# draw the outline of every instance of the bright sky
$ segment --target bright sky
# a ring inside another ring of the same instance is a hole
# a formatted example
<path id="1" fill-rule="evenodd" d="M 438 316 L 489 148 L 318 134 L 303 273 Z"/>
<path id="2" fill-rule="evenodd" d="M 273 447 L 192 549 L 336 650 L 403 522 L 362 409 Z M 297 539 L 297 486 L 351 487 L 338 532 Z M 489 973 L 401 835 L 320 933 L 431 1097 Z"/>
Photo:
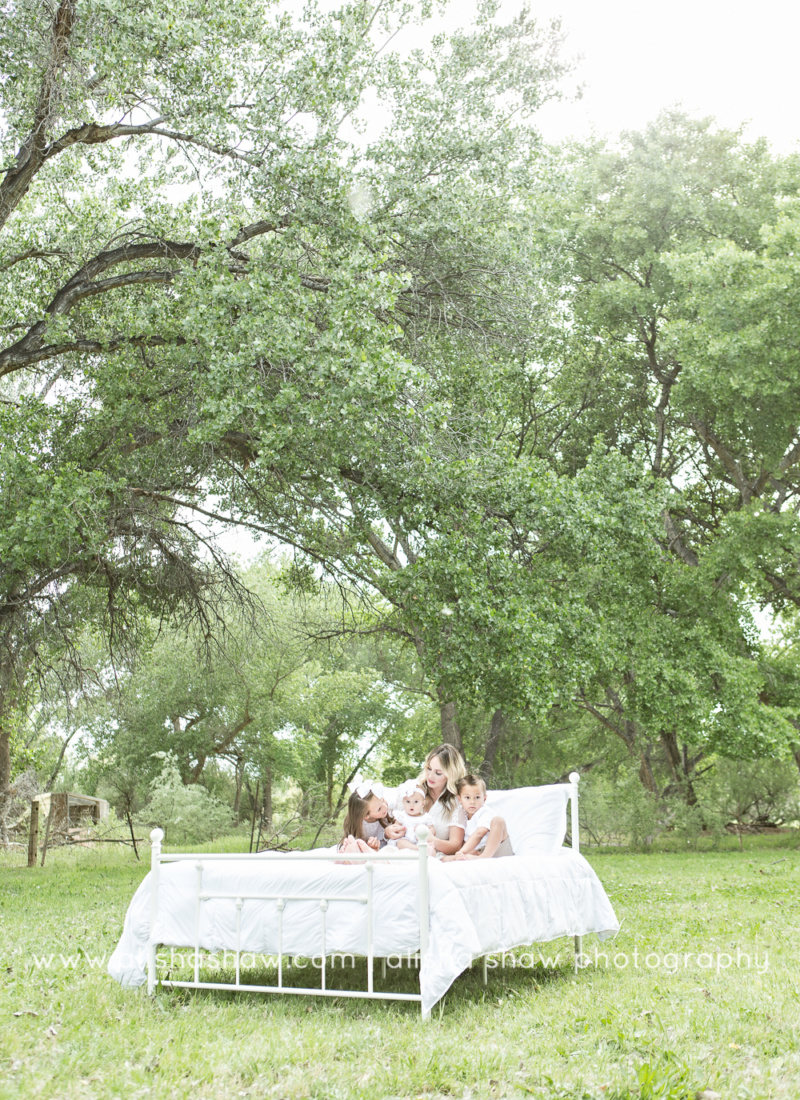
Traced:
<path id="1" fill-rule="evenodd" d="M 711 114 L 728 127 L 750 121 L 749 137 L 766 136 L 778 152 L 793 150 L 800 136 L 797 111 L 797 44 L 800 31 L 800 10 L 785 0 L 761 0 L 759 4 L 723 3 L 719 0 L 673 0 L 662 5 L 623 0 L 539 0 L 532 7 L 539 16 L 560 15 L 568 35 L 566 53 L 585 56 L 578 73 L 587 86 L 582 104 L 550 108 L 546 135 L 556 140 L 567 133 L 616 132 L 627 127 L 641 127 L 664 107 L 679 103 L 691 113 Z"/>
<path id="2" fill-rule="evenodd" d="M 558 15 L 567 34 L 565 56 L 583 55 L 576 78 L 586 86 L 582 102 L 550 105 L 539 115 L 539 124 L 547 140 L 556 142 L 568 136 L 587 137 L 593 132 L 612 136 L 627 128 L 639 129 L 666 107 L 681 104 L 689 113 L 715 116 L 721 124 L 732 128 L 749 121 L 748 137 L 766 136 L 777 152 L 793 151 L 800 135 L 797 106 L 797 45 L 800 40 L 800 8 L 784 0 L 762 0 L 757 4 L 716 0 L 673 0 L 660 4 L 629 0 L 530 0 L 532 12 L 541 22 Z M 465 26 L 475 8 L 475 0 L 454 0 L 444 22 L 447 27 Z M 501 11 L 506 19 L 520 11 L 522 0 L 505 0 Z"/>

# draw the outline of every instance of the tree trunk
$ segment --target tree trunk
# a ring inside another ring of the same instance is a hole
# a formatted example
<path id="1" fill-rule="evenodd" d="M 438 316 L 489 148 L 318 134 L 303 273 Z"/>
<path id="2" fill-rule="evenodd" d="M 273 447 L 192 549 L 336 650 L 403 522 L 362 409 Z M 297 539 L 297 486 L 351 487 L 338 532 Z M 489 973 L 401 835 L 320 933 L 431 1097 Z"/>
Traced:
<path id="1" fill-rule="evenodd" d="M 795 742 L 790 746 L 798 768 L 800 771 L 800 742 Z M 800 721 L 790 719 L 791 723 L 800 734 Z"/>
<path id="2" fill-rule="evenodd" d="M 456 717 L 456 706 L 454 702 L 440 702 L 440 709 L 442 742 L 453 746 L 463 755 L 463 745 L 459 726 Z M 441 701 L 442 695 L 440 691 L 439 696 Z"/>
<path id="3" fill-rule="evenodd" d="M 141 861 L 140 860 L 131 814 L 131 802 L 129 797 L 125 804 L 125 814 L 129 828 L 132 844 L 137 861 Z"/>
<path id="4" fill-rule="evenodd" d="M 263 810 L 262 819 L 266 828 L 271 831 L 273 827 L 273 779 L 271 767 L 267 767 L 264 777 L 263 796 Z"/>
<path id="5" fill-rule="evenodd" d="M 492 715 L 483 761 L 480 768 L 480 775 L 487 781 L 492 778 L 497 751 L 504 735 L 506 724 L 502 709 L 498 707 Z"/>
<path id="6" fill-rule="evenodd" d="M 45 784 L 44 791 L 51 791 L 63 763 L 67 748 L 72 739 L 79 731 L 76 729 L 65 738 L 62 741 L 58 757 Z"/>
<path id="7" fill-rule="evenodd" d="M 619 696 L 611 689 L 606 689 L 606 695 L 617 717 L 615 721 L 587 700 L 583 699 L 583 707 L 604 726 L 623 740 L 632 758 L 639 760 L 639 777 L 646 790 L 658 798 L 658 791 L 650 759 L 650 745 L 643 741 L 635 722 L 625 717 L 625 711 Z"/>
<path id="8" fill-rule="evenodd" d="M 334 779 L 333 762 L 329 761 L 326 768 L 326 811 L 329 818 L 332 814 L 333 808 L 333 793 Z"/>
<path id="9" fill-rule="evenodd" d="M 657 798 L 658 794 L 657 785 L 653 773 L 650 758 L 649 746 L 643 749 L 639 749 L 639 756 L 640 760 L 639 775 L 641 781 L 645 788 Z"/>
<path id="10" fill-rule="evenodd" d="M 693 767 L 690 763 L 684 747 L 683 753 L 678 742 L 677 735 L 674 730 L 661 730 L 660 738 L 674 783 L 683 795 L 687 805 L 692 806 L 697 805 L 697 797 L 690 777 Z"/>
<path id="11" fill-rule="evenodd" d="M 251 829 L 249 851 L 252 854 L 255 835 L 255 825 L 258 807 L 260 803 L 259 797 L 260 793 L 260 780 L 257 780 L 255 795 L 252 799 Z M 248 792 L 252 794 L 248 783 Z"/>
<path id="12" fill-rule="evenodd" d="M 9 840 L 7 823 L 12 801 L 11 784 L 11 760 L 10 745 L 14 718 L 17 710 L 19 685 L 16 677 L 13 656 L 6 650 L 0 662 L 0 844 L 8 844 Z"/>
<path id="13" fill-rule="evenodd" d="M 235 767 L 235 796 L 234 813 L 236 821 L 237 827 L 240 822 L 240 811 L 243 775 L 243 763 L 241 759 L 237 759 Z"/>
<path id="14" fill-rule="evenodd" d="M 196 764 L 192 768 L 187 780 L 186 781 L 186 785 L 192 785 L 198 783 L 202 775 L 207 758 L 205 754 L 198 753 Z"/>
<path id="15" fill-rule="evenodd" d="M 10 746 L 10 730 L 7 724 L 7 718 L 2 712 L 2 702 L 0 702 L 0 844 L 6 845 L 9 840 L 7 828 L 7 821 L 11 803 L 10 779 L 11 771 Z"/>

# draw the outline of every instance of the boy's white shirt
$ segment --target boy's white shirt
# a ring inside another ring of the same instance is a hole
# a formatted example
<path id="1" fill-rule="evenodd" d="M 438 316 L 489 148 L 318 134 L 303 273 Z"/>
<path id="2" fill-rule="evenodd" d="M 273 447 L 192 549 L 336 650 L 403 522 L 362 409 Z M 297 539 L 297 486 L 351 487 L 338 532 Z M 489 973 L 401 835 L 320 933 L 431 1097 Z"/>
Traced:
<path id="1" fill-rule="evenodd" d="M 486 802 L 471 818 L 468 818 L 465 831 L 464 842 L 468 841 L 478 828 L 484 828 L 488 830 L 494 817 L 498 816 Z M 478 849 L 482 848 L 485 844 L 489 832 L 482 838 L 477 847 Z"/>

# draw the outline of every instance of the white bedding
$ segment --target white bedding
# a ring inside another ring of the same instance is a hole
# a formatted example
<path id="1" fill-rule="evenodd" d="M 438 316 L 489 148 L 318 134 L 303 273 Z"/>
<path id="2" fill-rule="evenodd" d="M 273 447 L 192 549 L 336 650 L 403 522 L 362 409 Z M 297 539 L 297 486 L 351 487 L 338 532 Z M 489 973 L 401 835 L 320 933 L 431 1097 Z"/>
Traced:
<path id="1" fill-rule="evenodd" d="M 430 930 L 428 951 L 419 972 L 423 1011 L 430 1010 L 474 957 L 570 935 L 612 934 L 620 927 L 603 887 L 586 860 L 566 847 L 554 853 L 538 853 L 504 859 L 442 863 L 429 860 Z M 287 855 L 277 860 L 214 860 L 204 863 L 203 889 L 210 892 L 339 895 L 366 894 L 365 864 L 344 865 Z M 375 957 L 402 955 L 419 950 L 418 856 L 414 853 L 400 863 L 376 859 L 373 880 L 374 913 L 373 928 Z M 156 942 L 166 946 L 189 948 L 195 943 L 195 862 L 189 861 L 161 865 Z M 136 892 L 127 912 L 122 937 L 110 960 L 108 973 L 127 987 L 145 982 L 150 910 L 149 874 Z M 357 902 L 331 900 L 326 915 L 325 953 L 366 954 L 366 906 Z M 319 903 L 315 901 L 286 902 L 283 933 L 283 955 L 312 957 L 322 952 Z M 242 908 L 241 951 L 267 955 L 278 952 L 276 901 L 246 900 Z M 201 903 L 200 947 L 205 952 L 236 950 L 236 912 L 234 900 L 211 900 Z"/>

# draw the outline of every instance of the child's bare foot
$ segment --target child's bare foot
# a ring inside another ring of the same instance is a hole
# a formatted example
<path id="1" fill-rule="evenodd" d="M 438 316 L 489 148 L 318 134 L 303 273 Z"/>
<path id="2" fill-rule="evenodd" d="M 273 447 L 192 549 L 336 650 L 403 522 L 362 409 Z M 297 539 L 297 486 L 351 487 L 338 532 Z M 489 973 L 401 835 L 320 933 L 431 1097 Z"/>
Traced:
<path id="1" fill-rule="evenodd" d="M 370 854 L 372 850 L 365 841 L 361 839 L 357 839 L 351 835 L 344 840 L 338 850 L 344 854 L 351 853 L 361 853 Z"/>

